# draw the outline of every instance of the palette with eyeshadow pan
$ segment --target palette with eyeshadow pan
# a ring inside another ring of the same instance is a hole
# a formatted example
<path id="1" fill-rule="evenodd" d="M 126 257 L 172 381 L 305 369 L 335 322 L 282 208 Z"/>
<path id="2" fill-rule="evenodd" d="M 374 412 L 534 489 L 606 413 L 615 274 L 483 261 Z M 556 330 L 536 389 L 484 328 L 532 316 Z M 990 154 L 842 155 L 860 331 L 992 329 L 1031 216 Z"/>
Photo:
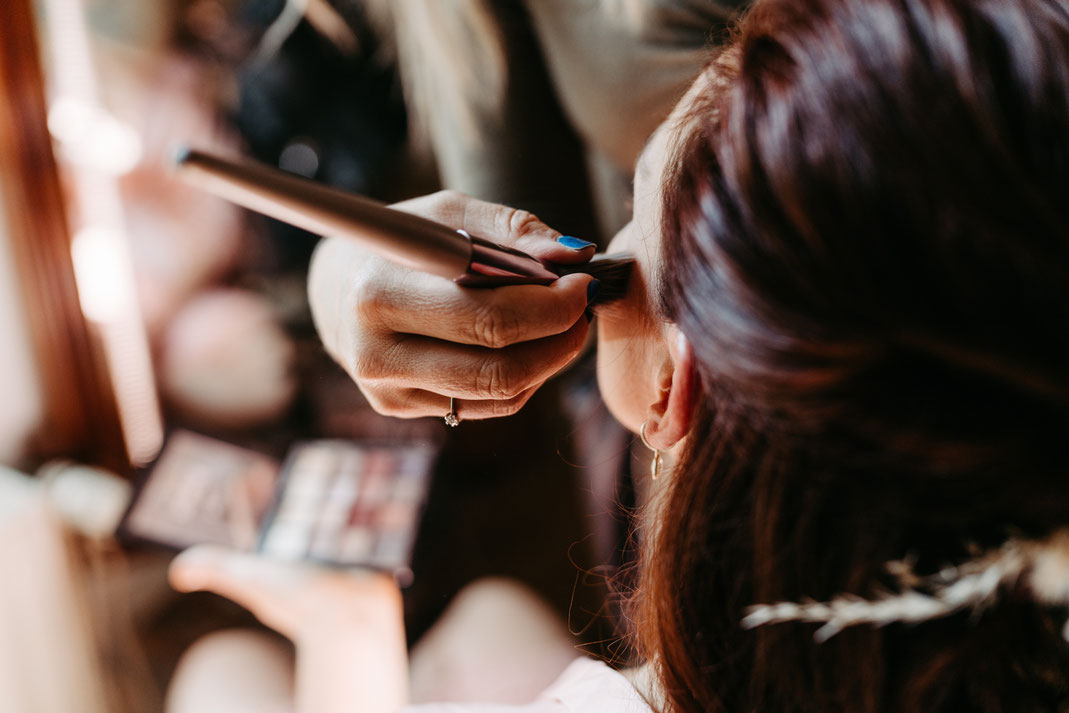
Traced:
<path id="1" fill-rule="evenodd" d="M 241 550 L 251 550 L 257 543 L 261 527 L 274 499 L 279 477 L 279 465 L 276 460 L 250 450 L 181 429 L 171 434 L 161 454 L 145 475 L 137 493 L 120 526 L 120 534 L 129 539 L 143 540 L 175 548 L 184 548 L 195 544 L 210 543 L 223 545 Z"/>
<path id="2" fill-rule="evenodd" d="M 276 501 L 261 531 L 258 551 L 277 559 L 308 560 L 342 566 L 365 566 L 392 572 L 402 581 L 411 578 L 409 562 L 437 451 L 431 444 L 419 442 L 374 444 L 335 440 L 319 440 L 297 444 L 290 452 L 284 464 Z"/>
<path id="3" fill-rule="evenodd" d="M 248 551 L 255 550 L 275 559 L 313 561 L 335 566 L 362 566 L 392 572 L 402 584 L 411 579 L 410 557 L 439 448 L 427 441 L 388 441 L 311 440 L 294 445 L 282 464 L 258 453 L 183 430 L 172 434 L 160 458 L 149 472 L 121 527 L 126 536 L 179 549 L 206 541 Z"/>

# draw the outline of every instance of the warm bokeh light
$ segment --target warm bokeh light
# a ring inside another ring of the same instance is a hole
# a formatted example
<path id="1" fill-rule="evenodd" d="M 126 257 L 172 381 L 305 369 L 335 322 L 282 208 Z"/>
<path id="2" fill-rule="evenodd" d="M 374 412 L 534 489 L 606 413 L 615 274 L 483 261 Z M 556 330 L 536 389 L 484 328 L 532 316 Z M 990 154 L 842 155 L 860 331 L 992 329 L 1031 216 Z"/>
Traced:
<path id="1" fill-rule="evenodd" d="M 69 97 L 57 97 L 51 104 L 48 117 L 49 131 L 57 141 L 62 157 L 74 164 L 88 166 L 110 175 L 117 176 L 127 173 L 138 164 L 142 156 L 141 140 L 135 130 L 97 106 Z"/>
<path id="2" fill-rule="evenodd" d="M 163 428 L 147 337 L 138 301 L 129 245 L 124 229 L 125 217 L 115 177 L 132 170 L 141 159 L 141 140 L 134 130 L 110 114 L 99 101 L 93 58 L 81 0 L 49 0 L 45 4 L 54 63 L 52 74 L 54 93 L 48 119 L 49 129 L 58 144 L 60 157 L 66 161 L 71 181 L 73 237 L 71 249 L 80 302 L 84 313 L 97 329 L 113 387 L 128 456 L 134 466 L 151 461 L 163 444 Z"/>
<path id="3" fill-rule="evenodd" d="M 148 345 L 137 304 L 133 273 L 124 236 L 119 230 L 90 226 L 77 231 L 72 244 L 72 256 L 82 310 L 95 325 L 102 341 L 114 390 L 129 458 L 135 465 L 145 463 L 152 459 L 162 445 L 163 431 Z"/>
<path id="4" fill-rule="evenodd" d="M 126 265 L 122 235 L 114 230 L 90 226 L 78 231 L 72 241 L 72 255 L 82 309 L 87 318 L 98 324 L 112 323 L 121 320 L 129 302 L 134 296 L 134 285 Z"/>

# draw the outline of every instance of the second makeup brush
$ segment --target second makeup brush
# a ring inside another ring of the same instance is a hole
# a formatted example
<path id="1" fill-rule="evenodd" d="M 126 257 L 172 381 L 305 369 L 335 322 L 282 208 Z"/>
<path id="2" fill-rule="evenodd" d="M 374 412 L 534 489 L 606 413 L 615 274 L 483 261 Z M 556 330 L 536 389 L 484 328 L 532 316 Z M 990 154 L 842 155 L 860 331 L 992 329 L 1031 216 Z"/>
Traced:
<path id="1" fill-rule="evenodd" d="M 597 256 L 588 263 L 577 265 L 562 265 L 542 261 L 525 253 L 415 215 L 392 209 L 378 202 L 260 164 L 234 161 L 194 150 L 183 150 L 175 157 L 179 175 L 192 184 L 249 209 L 320 235 L 338 236 L 354 240 L 389 260 L 423 272 L 443 276 L 465 286 L 482 287 L 522 284 L 547 285 L 562 276 L 574 273 L 590 274 L 602 283 L 592 304 L 604 304 L 624 296 L 634 262 L 629 256 Z"/>

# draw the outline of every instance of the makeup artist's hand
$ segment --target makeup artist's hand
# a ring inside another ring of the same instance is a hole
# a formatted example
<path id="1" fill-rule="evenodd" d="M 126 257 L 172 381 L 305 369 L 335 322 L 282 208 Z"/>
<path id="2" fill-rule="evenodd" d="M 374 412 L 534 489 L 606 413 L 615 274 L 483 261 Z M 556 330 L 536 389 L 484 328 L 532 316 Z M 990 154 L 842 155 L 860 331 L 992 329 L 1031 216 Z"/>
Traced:
<path id="1" fill-rule="evenodd" d="M 297 648 L 296 697 L 297 713 L 385 712 L 397 710 L 408 701 L 407 655 L 400 592 L 393 578 L 368 571 L 338 571 L 303 563 L 280 562 L 258 555 L 238 552 L 215 546 L 197 546 L 179 554 L 170 567 L 171 584 L 180 591 L 211 591 L 231 599 L 252 612 L 261 622 L 289 638 Z"/>
<path id="2" fill-rule="evenodd" d="M 456 398 L 458 415 L 465 420 L 509 415 L 519 410 L 544 381 L 567 365 L 581 351 L 589 326 L 584 314 L 591 294 L 598 288 L 589 275 L 577 274 L 563 277 L 549 286 L 509 286 L 490 289 L 463 288 L 444 278 L 402 268 L 379 258 L 346 240 L 326 237 L 316 250 L 309 276 L 310 303 L 319 334 L 328 352 L 347 370 L 377 412 L 398 417 L 441 416 L 448 412 L 450 397 Z M 445 191 L 393 206 L 557 263 L 572 264 L 587 262 L 595 253 L 595 245 L 562 236 L 529 213 Z"/>

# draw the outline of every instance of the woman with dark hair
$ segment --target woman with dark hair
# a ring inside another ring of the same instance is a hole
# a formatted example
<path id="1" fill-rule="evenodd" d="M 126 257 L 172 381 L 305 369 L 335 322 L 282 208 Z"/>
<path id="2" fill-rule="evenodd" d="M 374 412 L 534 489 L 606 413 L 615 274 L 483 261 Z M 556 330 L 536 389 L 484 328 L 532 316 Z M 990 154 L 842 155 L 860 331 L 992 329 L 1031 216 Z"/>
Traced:
<path id="1" fill-rule="evenodd" d="M 666 174 L 656 315 L 687 336 L 698 386 L 684 448 L 663 492 L 642 568 L 640 632 L 674 709 L 699 711 L 1062 710 L 1069 704 L 1069 647 L 1062 635 L 1069 584 L 1064 536 L 1047 543 L 1063 565 L 1060 581 L 1042 583 L 1003 558 L 1022 548 L 1021 540 L 1047 540 L 1069 525 L 1068 459 L 1062 444 L 1069 425 L 1069 290 L 1069 5 L 1023 0 L 795 0 L 757 4 L 733 50 L 720 58 L 710 88 L 689 106 Z M 752 611 L 754 631 L 739 625 L 751 604 L 837 600 L 843 605 L 840 618 L 816 605 Z M 818 625 L 775 622 L 807 618 Z"/>
<path id="2" fill-rule="evenodd" d="M 634 218 L 613 243 L 637 255 L 639 267 L 626 299 L 598 311 L 599 379 L 611 411 L 656 451 L 629 619 L 649 676 L 626 696 L 611 670 L 572 669 L 528 710 L 624 710 L 640 704 L 667 711 L 1054 711 L 1069 708 L 1069 458 L 1061 444 L 1069 424 L 1069 7 L 1063 0 L 763 0 L 742 21 L 733 44 L 706 70 L 644 149 L 636 170 Z M 402 705 L 405 690 L 395 589 L 380 580 L 341 586 L 337 576 L 304 588 L 320 598 L 294 597 L 292 581 L 252 574 L 261 565 L 201 552 L 179 560 L 173 572 L 178 587 L 216 589 L 242 600 L 298 641 L 298 659 L 336 660 L 338 651 L 354 651 L 362 662 L 334 695 L 305 695 L 306 710 L 358 709 L 376 691 L 381 710 Z M 345 363 L 359 364 L 348 294 L 375 300 L 376 290 L 337 275 L 366 257 L 339 242 L 326 242 L 310 287 L 324 340 Z M 411 204 L 412 209 L 505 239 L 510 225 L 521 225 L 526 249 L 547 256 L 552 232 L 528 218 L 449 195 Z M 487 361 L 490 347 L 453 345 L 441 338 L 426 349 L 418 399 L 441 412 L 449 395 L 434 379 Z M 412 306 L 443 298 L 492 313 L 494 297 L 428 278 L 423 285 L 404 284 Z M 574 276 L 543 301 L 578 325 L 584 306 Z M 512 398 L 541 383 L 519 364 L 500 395 Z M 519 360 L 514 344 L 520 331 L 494 345 L 496 358 Z M 310 675 L 297 683 L 315 691 L 335 685 Z M 396 394 L 410 393 L 416 385 L 398 376 Z M 390 641 L 392 656 L 369 656 Z"/>

